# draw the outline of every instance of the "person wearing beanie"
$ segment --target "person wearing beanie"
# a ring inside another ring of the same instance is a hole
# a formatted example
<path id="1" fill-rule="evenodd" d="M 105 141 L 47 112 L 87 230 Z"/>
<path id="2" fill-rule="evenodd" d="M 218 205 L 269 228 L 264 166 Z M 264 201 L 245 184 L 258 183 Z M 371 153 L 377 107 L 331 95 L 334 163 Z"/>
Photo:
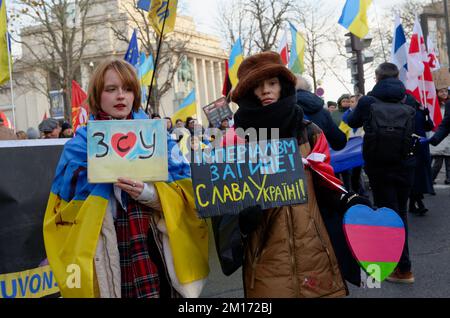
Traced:
<path id="1" fill-rule="evenodd" d="M 61 129 L 60 138 L 71 138 L 75 135 L 74 134 L 72 127 L 69 123 L 65 122 L 61 125 Z"/>
<path id="2" fill-rule="evenodd" d="M 343 275 L 348 274 L 352 277 L 355 284 L 360 284 L 360 271 L 347 246 L 342 231 L 342 215 L 351 205 L 359 203 L 367 204 L 367 200 L 354 194 L 344 195 L 337 188 L 329 187 L 326 181 L 312 170 L 311 165 L 304 165 L 308 203 L 261 210 L 259 205 L 248 207 L 241 211 L 237 217 L 244 247 L 243 256 L 243 277 L 245 297 L 252 298 L 344 297 L 348 292 Z M 311 151 L 325 153 L 329 150 L 324 133 L 312 122 L 304 120 L 303 111 L 297 104 L 295 75 L 285 67 L 279 54 L 274 52 L 264 52 L 246 58 L 240 66 L 237 73 L 239 81 L 231 94 L 232 101 L 238 104 L 239 108 L 234 116 L 235 128 L 250 129 L 279 129 L 279 138 L 295 138 L 298 142 L 300 152 L 303 158 L 307 158 Z M 215 231 L 220 230 L 220 218 L 213 221 Z M 322 164 L 332 171 L 328 156 Z M 329 231 L 333 232 L 334 237 L 330 239 Z M 259 141 L 264 139 L 263 135 L 258 135 Z M 247 136 L 238 136 L 244 141 Z M 332 179 L 339 183 L 333 174 Z M 277 138 L 269 135 L 268 139 Z"/>
<path id="3" fill-rule="evenodd" d="M 337 102 L 338 109 L 331 114 L 333 120 L 338 127 L 340 126 L 342 119 L 343 116 L 346 111 L 350 109 L 351 103 L 351 95 L 349 94 L 344 94 L 339 97 L 339 98 Z"/>

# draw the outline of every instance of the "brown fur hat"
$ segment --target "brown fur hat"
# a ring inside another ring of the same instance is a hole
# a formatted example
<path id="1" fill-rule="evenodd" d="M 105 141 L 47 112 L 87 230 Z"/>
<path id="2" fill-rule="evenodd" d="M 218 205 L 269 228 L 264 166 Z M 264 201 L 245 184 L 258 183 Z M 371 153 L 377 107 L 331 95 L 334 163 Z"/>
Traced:
<path id="1" fill-rule="evenodd" d="M 231 92 L 231 98 L 233 102 L 236 102 L 245 96 L 249 91 L 254 89 L 261 81 L 274 77 L 282 77 L 289 82 L 291 82 L 295 87 L 296 83 L 296 76 L 284 65 L 280 55 L 277 52 L 267 51 L 250 56 L 243 61 L 240 66 L 237 74 L 239 81 L 236 87 Z"/>

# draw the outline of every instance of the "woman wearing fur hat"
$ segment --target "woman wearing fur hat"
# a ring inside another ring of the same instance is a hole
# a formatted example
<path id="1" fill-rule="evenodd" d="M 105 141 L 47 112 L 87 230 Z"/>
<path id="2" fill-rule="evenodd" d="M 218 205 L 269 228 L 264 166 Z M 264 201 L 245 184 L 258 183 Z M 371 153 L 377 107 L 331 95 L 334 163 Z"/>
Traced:
<path id="1" fill-rule="evenodd" d="M 243 277 L 245 297 L 342 297 L 348 293 L 343 277 L 349 277 L 355 284 L 359 283 L 359 268 L 349 252 L 342 231 L 342 212 L 352 205 L 360 203 L 371 205 L 368 201 L 354 194 L 343 195 L 329 163 L 329 152 L 327 143 L 323 133 L 316 125 L 303 119 L 303 113 L 300 107 L 296 104 L 295 77 L 284 65 L 279 54 L 274 52 L 264 52 L 249 57 L 243 61 L 238 70 L 239 82 L 232 93 L 232 100 L 238 104 L 239 108 L 234 117 L 235 128 L 254 128 L 279 129 L 279 138 L 296 138 L 303 159 L 313 152 L 325 154 L 325 160 L 320 163 L 305 159 L 309 163 L 304 165 L 307 184 L 308 203 L 263 210 L 259 205 L 244 209 L 239 215 L 239 225 L 244 241 Z M 335 182 L 333 187 L 315 172 L 318 170 Z"/>

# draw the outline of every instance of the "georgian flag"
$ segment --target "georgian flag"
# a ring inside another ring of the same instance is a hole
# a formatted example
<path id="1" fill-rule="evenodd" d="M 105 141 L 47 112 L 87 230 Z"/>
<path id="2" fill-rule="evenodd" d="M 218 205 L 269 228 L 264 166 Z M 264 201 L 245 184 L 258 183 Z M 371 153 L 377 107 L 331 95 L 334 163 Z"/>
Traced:
<path id="1" fill-rule="evenodd" d="M 433 121 L 436 128 L 438 127 L 442 120 L 442 116 L 434 84 L 428 55 L 421 27 L 417 17 L 416 18 L 410 43 L 408 55 L 408 68 L 406 86 L 407 90 L 417 101 L 421 103 L 424 108 L 429 108 L 430 116 Z"/>

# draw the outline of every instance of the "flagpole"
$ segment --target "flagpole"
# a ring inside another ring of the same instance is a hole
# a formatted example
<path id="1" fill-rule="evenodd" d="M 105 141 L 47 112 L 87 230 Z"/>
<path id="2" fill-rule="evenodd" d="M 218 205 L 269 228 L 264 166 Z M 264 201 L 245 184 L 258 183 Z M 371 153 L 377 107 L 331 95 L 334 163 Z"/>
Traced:
<path id="1" fill-rule="evenodd" d="M 152 74 L 151 82 L 149 86 L 149 90 L 147 98 L 147 102 L 145 111 L 148 115 L 148 110 L 152 93 L 154 77 L 157 70 L 157 68 L 159 60 L 160 51 L 164 34 L 164 30 L 167 17 L 168 10 L 169 8 L 170 0 L 167 0 L 166 10 L 165 11 L 164 18 L 158 44 L 156 57 L 155 59 L 154 70 Z"/>
<path id="2" fill-rule="evenodd" d="M 12 65 L 11 60 L 12 60 L 10 44 L 9 38 L 8 25 L 8 19 L 6 19 L 6 38 L 7 48 L 8 60 L 9 74 L 9 78 L 11 94 L 12 111 L 13 117 L 13 128 L 16 133 L 16 126 L 15 107 L 14 94 L 12 78 Z M 4 4 L 5 6 L 6 16 L 7 14 L 7 5 L 6 0 Z"/>

